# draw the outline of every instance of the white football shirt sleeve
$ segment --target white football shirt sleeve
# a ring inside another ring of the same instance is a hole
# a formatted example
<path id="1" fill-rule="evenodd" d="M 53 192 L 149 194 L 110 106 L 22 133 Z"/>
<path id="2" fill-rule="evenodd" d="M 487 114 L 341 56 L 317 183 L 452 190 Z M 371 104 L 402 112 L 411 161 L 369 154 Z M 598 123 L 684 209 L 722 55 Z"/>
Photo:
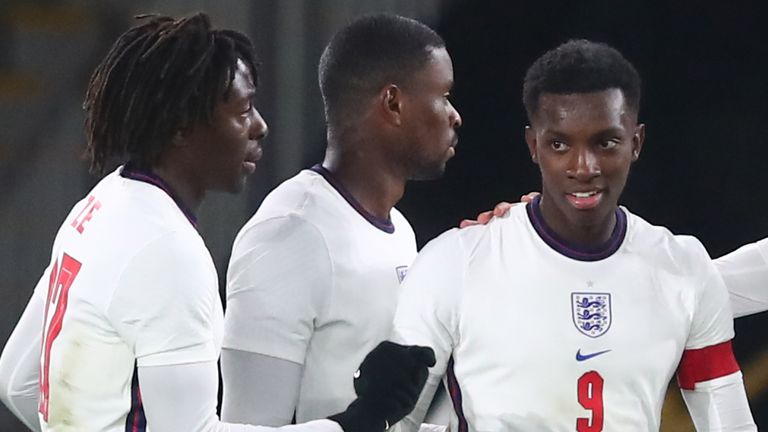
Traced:
<path id="1" fill-rule="evenodd" d="M 701 262 L 694 264 L 701 283 L 695 292 L 693 314 L 691 330 L 677 372 L 677 379 L 692 418 L 698 430 L 717 431 L 756 431 L 749 408 L 739 366 L 733 354 L 731 340 L 734 336 L 732 315 L 726 288 L 719 273 L 698 241 L 689 239 L 696 242 L 691 248 Z"/>
<path id="2" fill-rule="evenodd" d="M 138 367 L 142 393 L 142 400 L 149 428 L 154 432 L 175 432 L 179 431 L 200 432 L 343 432 L 339 424 L 330 420 L 318 420 L 302 424 L 285 426 L 277 428 L 220 422 L 216 414 L 216 405 L 218 382 L 216 361 L 166 366 Z"/>
<path id="3" fill-rule="evenodd" d="M 171 232 L 149 243 L 127 263 L 119 277 L 116 288 L 107 309 L 107 317 L 129 347 L 133 348 L 139 366 L 157 366 L 218 360 L 219 350 L 215 343 L 213 320 L 221 301 L 218 294 L 218 283 L 210 256 L 199 238 L 193 238 L 187 233 Z"/>
<path id="4" fill-rule="evenodd" d="M 696 261 L 691 265 L 696 268 L 698 280 L 698 286 L 694 293 L 692 309 L 693 314 L 690 332 L 685 346 L 686 350 L 703 348 L 731 340 L 734 336 L 733 323 L 733 317 L 730 306 L 728 293 L 722 278 L 709 258 L 707 253 L 698 240 L 690 237 L 681 237 L 681 241 L 690 242 L 689 249 L 695 256 Z"/>
<path id="5" fill-rule="evenodd" d="M 702 383 L 697 383 L 694 390 L 682 390 L 683 397 L 697 431 L 746 432 L 758 431 L 753 421 L 746 395 L 741 372 L 737 372 Z"/>
<path id="6" fill-rule="evenodd" d="M 42 326 L 44 315 L 45 304 L 48 288 L 48 275 L 50 269 L 46 269 L 39 281 L 32 296 L 19 321 L 6 344 L 0 357 L 0 399 L 16 417 L 26 425 L 30 430 L 41 431 L 38 415 L 39 380 Z"/>
<path id="7" fill-rule="evenodd" d="M 435 351 L 436 365 L 430 369 L 427 383 L 413 412 L 400 422 L 397 430 L 406 431 L 415 431 L 419 429 L 436 390 L 446 372 L 459 332 L 459 311 L 466 264 L 458 231 L 453 229 L 427 244 L 417 257 L 403 283 L 394 322 L 393 340 L 403 344 L 429 346 Z"/>
<path id="8" fill-rule="evenodd" d="M 757 242 L 746 245 L 726 255 L 715 260 L 716 267 L 724 280 L 730 296 L 734 317 L 739 317 L 754 314 L 768 310 L 768 239 L 764 239 Z"/>
<path id="9" fill-rule="evenodd" d="M 227 276 L 227 307 L 225 316 L 223 348 L 258 353 L 302 364 L 314 330 L 314 322 L 324 311 L 332 296 L 332 273 L 331 262 L 324 238 L 314 226 L 294 214 L 263 221 L 246 227 L 238 236 L 234 246 Z"/>

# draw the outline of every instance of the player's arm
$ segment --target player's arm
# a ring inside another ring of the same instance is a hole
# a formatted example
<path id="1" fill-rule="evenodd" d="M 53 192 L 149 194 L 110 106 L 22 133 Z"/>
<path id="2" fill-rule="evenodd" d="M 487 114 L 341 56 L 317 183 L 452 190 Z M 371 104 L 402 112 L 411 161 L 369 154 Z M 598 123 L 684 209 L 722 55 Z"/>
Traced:
<path id="1" fill-rule="evenodd" d="M 171 233 L 152 242 L 126 264 L 105 314 L 125 342 L 132 347 L 135 355 L 143 404 L 148 426 L 155 432 L 225 432 L 268 431 L 274 428 L 221 422 L 215 413 L 218 385 L 217 365 L 218 351 L 215 344 L 216 316 L 220 309 L 216 275 L 211 261 L 200 240 L 178 233 Z M 369 386 L 348 409 L 330 419 L 276 429 L 288 431 L 344 432 L 383 431 L 387 422 L 397 421 L 412 408 L 426 378 L 429 361 L 424 360 L 423 350 L 390 344 L 371 353 L 366 360 L 371 367 L 361 366 Z"/>
<path id="2" fill-rule="evenodd" d="M 221 422 L 216 414 L 218 383 L 216 361 L 207 362 L 161 366 L 139 367 L 138 373 L 144 409 L 149 427 L 155 432 L 189 431 L 194 432 L 254 432 L 278 430 L 283 431 L 310 432 L 338 432 L 344 430 L 336 423 L 329 420 L 322 420 L 300 425 L 275 428 Z"/>
<path id="3" fill-rule="evenodd" d="M 0 399 L 16 417 L 20 419 L 30 430 L 37 431 L 41 429 L 38 416 L 39 377 L 42 327 L 44 316 L 45 298 L 47 291 L 48 278 L 46 270 L 41 278 L 30 300 L 17 325 L 6 344 L 0 357 Z"/>
<path id="4" fill-rule="evenodd" d="M 734 336 L 732 314 L 729 303 L 728 294 L 722 279 L 714 265 L 709 262 L 706 252 L 697 241 L 698 247 L 694 249 L 699 255 L 700 265 L 697 261 L 694 266 L 699 282 L 698 287 L 692 299 L 692 316 L 691 327 L 685 349 L 677 373 L 678 382 L 690 414 L 698 431 L 757 431 L 751 415 L 739 366 L 733 354 L 731 340 Z"/>
<path id="5" fill-rule="evenodd" d="M 223 394 L 222 419 L 227 421 L 275 425 L 290 424 L 297 406 L 303 366 L 307 349 L 314 332 L 314 322 L 323 312 L 330 297 L 331 281 L 331 265 L 324 239 L 314 226 L 293 215 L 266 220 L 254 225 L 249 225 L 239 234 L 234 246 L 227 275 L 227 303 L 221 364 L 224 390 Z"/>
<path id="6" fill-rule="evenodd" d="M 699 349 L 685 350 L 678 372 L 678 383 L 697 431 L 710 431 L 737 432 L 757 430 L 752 418 L 747 399 L 741 372 L 731 349 L 731 341 Z"/>
<path id="7" fill-rule="evenodd" d="M 768 310 L 768 238 L 763 240 L 743 246 L 737 250 L 715 260 L 715 264 L 723 279 L 729 292 L 734 318 L 762 312 Z"/>
<path id="8" fill-rule="evenodd" d="M 221 356 L 221 367 L 224 387 L 221 414 L 222 420 L 275 426 L 290 424 L 297 404 L 302 372 L 302 364 L 261 354 L 238 350 L 224 349 Z"/>
<path id="9" fill-rule="evenodd" d="M 434 395 L 449 367 L 449 363 L 458 333 L 459 308 L 466 264 L 464 260 L 460 239 L 455 230 L 439 237 L 428 244 L 418 255 L 402 285 L 394 322 L 393 340 L 403 343 L 431 346 L 435 351 L 436 366 L 431 369 L 424 389 L 413 411 L 397 425 L 396 430 L 414 432 L 420 429 Z"/>
<path id="10" fill-rule="evenodd" d="M 434 364 L 434 356 L 430 348 L 398 345 L 390 342 L 383 342 L 368 355 L 360 367 L 360 374 L 355 380 L 355 387 L 358 397 L 346 410 L 323 420 L 318 420 L 298 425 L 290 425 L 277 428 L 220 422 L 216 416 L 217 370 L 215 361 L 176 365 L 139 367 L 139 380 L 147 423 L 155 432 L 175 431 L 206 432 L 257 432 L 280 431 L 307 432 L 383 432 L 389 424 L 396 422 L 412 409 L 426 379 L 428 366 Z"/>
<path id="11" fill-rule="evenodd" d="M 448 432 L 450 431 L 449 427 L 445 425 L 427 424 L 421 424 L 418 430 L 420 432 Z"/>
<path id="12" fill-rule="evenodd" d="M 399 432 L 430 432 L 447 430 L 447 427 L 439 425 L 422 424 L 426 415 L 429 406 L 429 402 L 433 397 L 440 383 L 440 378 L 431 370 L 429 376 L 422 392 L 414 408 L 409 414 L 393 427 L 392 431 Z"/>

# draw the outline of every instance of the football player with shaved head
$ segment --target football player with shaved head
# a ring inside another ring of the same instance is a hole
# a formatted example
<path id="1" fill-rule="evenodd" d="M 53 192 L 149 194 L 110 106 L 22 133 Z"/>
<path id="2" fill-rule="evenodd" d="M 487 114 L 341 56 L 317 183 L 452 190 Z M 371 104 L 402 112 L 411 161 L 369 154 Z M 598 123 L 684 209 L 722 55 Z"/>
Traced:
<path id="1" fill-rule="evenodd" d="M 327 147 L 324 161 L 295 175 L 273 190 L 236 238 L 227 275 L 227 307 L 222 362 L 224 389 L 222 417 L 232 421 L 289 424 L 294 416 L 299 421 L 322 418 L 348 405 L 355 395 L 349 378 L 370 348 L 390 336 L 400 283 L 417 252 L 414 232 L 406 219 L 395 207 L 403 195 L 407 181 L 438 178 L 454 154 L 461 117 L 448 98 L 453 86 L 453 65 L 442 38 L 425 24 L 402 16 L 381 14 L 359 17 L 336 33 L 326 47 L 319 62 L 319 83 L 324 102 L 327 127 Z"/>

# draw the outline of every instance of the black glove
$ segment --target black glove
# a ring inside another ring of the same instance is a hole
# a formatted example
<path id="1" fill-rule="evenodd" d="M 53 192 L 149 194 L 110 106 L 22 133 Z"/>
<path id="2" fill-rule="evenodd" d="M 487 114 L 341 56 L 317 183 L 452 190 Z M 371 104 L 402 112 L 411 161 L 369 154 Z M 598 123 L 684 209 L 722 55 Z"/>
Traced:
<path id="1" fill-rule="evenodd" d="M 389 341 L 384 341 L 371 351 L 364 359 L 354 377 L 354 387 L 358 398 L 354 400 L 344 412 L 328 417 L 340 424 L 344 432 L 376 432 L 385 430 L 412 411 L 425 384 L 428 374 L 428 368 L 435 365 L 434 351 L 430 347 L 400 345 Z"/>

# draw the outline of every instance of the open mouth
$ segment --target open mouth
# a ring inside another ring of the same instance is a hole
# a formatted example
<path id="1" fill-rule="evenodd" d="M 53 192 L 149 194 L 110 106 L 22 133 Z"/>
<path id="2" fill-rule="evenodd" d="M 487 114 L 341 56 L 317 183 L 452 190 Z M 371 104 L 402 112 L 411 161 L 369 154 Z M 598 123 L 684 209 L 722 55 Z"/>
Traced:
<path id="1" fill-rule="evenodd" d="M 586 210 L 594 208 L 599 205 L 603 195 L 602 191 L 594 190 L 593 191 L 575 192 L 567 193 L 566 197 L 573 207 L 580 210 Z"/>

